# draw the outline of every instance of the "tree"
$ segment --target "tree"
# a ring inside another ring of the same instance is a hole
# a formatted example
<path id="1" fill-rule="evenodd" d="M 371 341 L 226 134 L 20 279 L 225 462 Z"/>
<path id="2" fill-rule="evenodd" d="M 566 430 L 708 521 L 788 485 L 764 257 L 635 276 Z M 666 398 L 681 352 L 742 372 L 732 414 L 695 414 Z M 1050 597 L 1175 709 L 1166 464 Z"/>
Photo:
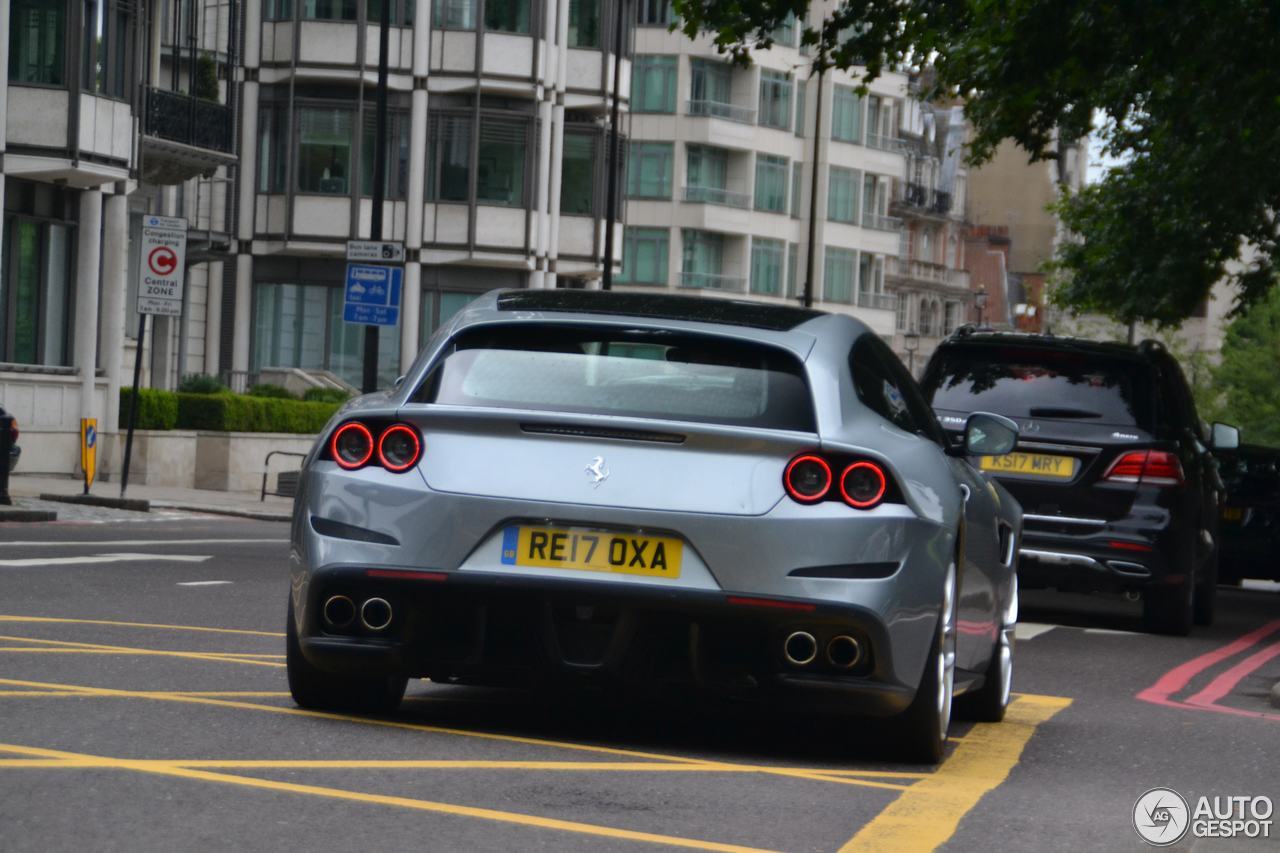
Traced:
<path id="1" fill-rule="evenodd" d="M 815 53 L 815 68 L 865 66 L 864 84 L 890 69 L 914 70 L 927 61 L 934 71 L 923 97 L 962 97 L 974 131 L 967 154 L 971 165 L 985 162 L 1003 139 L 1012 138 L 1034 161 L 1058 158 L 1058 140 L 1080 139 L 1095 126 L 1105 154 L 1122 162 L 1098 182 L 1061 201 L 1058 213 L 1081 240 L 1063 244 L 1055 261 L 1062 301 L 1076 309 L 1106 313 L 1122 322 L 1145 321 L 1171 326 L 1188 317 L 1217 281 L 1226 278 L 1238 286 L 1242 306 L 1257 303 L 1271 288 L 1280 259 L 1280 237 L 1273 211 L 1280 208 L 1280 101 L 1273 82 L 1280 77 L 1280 5 L 1266 0 L 1127 0 L 850 0 L 804 28 L 803 42 Z M 691 36 L 705 31 L 738 62 L 748 61 L 751 48 L 771 45 L 771 32 L 790 14 L 805 16 L 810 0 L 672 0 L 681 28 Z M 1227 272 L 1246 242 L 1255 248 L 1237 271 Z"/>
<path id="2" fill-rule="evenodd" d="M 1246 442 L 1280 446 L 1280 394 L 1276 394 L 1277 376 L 1280 372 L 1280 290 L 1272 290 L 1246 314 L 1238 317 L 1228 326 L 1221 354 L 1221 363 L 1211 371 L 1220 395 L 1221 407 L 1217 416 L 1240 427 Z"/>

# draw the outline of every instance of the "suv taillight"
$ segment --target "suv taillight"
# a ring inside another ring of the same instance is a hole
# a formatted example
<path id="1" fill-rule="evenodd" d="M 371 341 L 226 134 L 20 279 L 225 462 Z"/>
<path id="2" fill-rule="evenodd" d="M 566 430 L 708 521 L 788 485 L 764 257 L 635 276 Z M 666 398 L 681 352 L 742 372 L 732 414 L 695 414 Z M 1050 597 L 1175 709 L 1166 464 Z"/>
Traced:
<path id="1" fill-rule="evenodd" d="M 1103 479 L 1115 482 L 1138 483 L 1165 486 L 1181 486 L 1184 481 L 1183 471 L 1178 457 L 1170 452 L 1155 450 L 1128 451 L 1115 460 L 1104 475 Z"/>

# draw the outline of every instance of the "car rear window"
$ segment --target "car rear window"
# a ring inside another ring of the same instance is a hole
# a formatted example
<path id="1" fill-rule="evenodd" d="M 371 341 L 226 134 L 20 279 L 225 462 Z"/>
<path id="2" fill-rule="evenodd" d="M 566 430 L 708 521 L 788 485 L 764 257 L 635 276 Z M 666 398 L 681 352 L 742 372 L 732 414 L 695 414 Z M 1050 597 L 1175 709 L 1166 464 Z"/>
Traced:
<path id="1" fill-rule="evenodd" d="M 934 408 L 961 412 L 988 411 L 1012 417 L 1046 418 L 1135 427 L 1146 430 L 1152 427 L 1154 407 L 1154 378 L 1151 370 L 1140 360 L 1077 351 L 1036 348 L 975 346 L 970 348 L 956 347 L 945 349 L 930 367 L 924 383 L 924 391 Z"/>
<path id="2" fill-rule="evenodd" d="M 522 324 L 514 326 L 489 326 L 463 331 L 415 394 L 415 402 L 666 419 L 809 432 L 816 432 L 812 400 L 801 362 L 790 354 L 775 348 L 727 338 L 618 327 L 572 326 Z"/>

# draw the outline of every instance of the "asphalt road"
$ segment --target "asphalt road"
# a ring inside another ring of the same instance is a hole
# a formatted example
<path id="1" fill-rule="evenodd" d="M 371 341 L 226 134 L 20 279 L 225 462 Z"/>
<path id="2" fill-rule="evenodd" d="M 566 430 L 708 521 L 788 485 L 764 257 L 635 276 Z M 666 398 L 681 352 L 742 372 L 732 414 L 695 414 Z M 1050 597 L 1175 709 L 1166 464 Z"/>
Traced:
<path id="1" fill-rule="evenodd" d="M 660 706 L 629 711 L 584 704 L 550 706 L 525 694 L 417 682 L 394 717 L 367 719 L 301 711 L 287 695 L 283 665 L 287 526 L 196 517 L 98 524 L 0 525 L 0 848 L 6 851 L 339 850 L 582 850 L 703 849 L 838 850 L 1143 849 L 1131 823 L 1134 803 L 1146 790 L 1164 785 L 1186 796 L 1265 795 L 1280 802 L 1280 714 L 1265 698 L 1280 674 L 1280 592 L 1224 589 L 1220 622 L 1185 639 L 1139 634 L 1136 603 L 1026 595 L 1017 651 L 1014 707 L 1003 725 L 955 726 L 953 751 L 938 769 L 895 763 L 858 735 L 858 723 L 826 724 L 719 708 L 681 714 Z M 1280 816 L 1269 840 L 1184 840 L 1180 850 L 1276 850 Z"/>

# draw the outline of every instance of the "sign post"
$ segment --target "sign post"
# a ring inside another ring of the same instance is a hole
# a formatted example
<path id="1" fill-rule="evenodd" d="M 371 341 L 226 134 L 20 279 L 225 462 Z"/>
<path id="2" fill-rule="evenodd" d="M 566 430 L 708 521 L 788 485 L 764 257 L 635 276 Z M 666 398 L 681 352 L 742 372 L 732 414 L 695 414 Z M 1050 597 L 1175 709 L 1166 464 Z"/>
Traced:
<path id="1" fill-rule="evenodd" d="M 127 490 L 133 440 L 139 404 L 139 392 L 147 318 L 150 314 L 181 317 L 185 276 L 185 254 L 187 231 L 187 220 L 180 218 L 147 215 L 143 220 L 137 303 L 136 308 L 139 315 L 139 323 L 125 451 L 121 476 L 121 498 Z"/>
<path id="2" fill-rule="evenodd" d="M 84 475 L 84 494 L 89 494 L 92 485 L 96 477 L 96 460 L 97 420 L 91 418 L 81 419 L 80 435 L 81 439 L 81 462 Z"/>

